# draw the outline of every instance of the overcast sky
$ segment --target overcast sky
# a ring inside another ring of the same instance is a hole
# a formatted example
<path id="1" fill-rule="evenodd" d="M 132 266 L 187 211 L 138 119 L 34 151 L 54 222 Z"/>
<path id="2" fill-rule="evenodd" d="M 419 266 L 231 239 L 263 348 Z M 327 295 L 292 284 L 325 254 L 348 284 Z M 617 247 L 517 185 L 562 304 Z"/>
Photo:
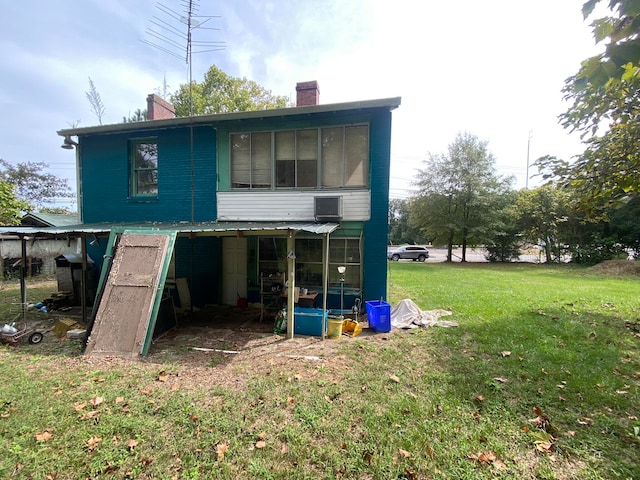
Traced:
<path id="1" fill-rule="evenodd" d="M 566 109 L 561 92 L 565 79 L 576 72 L 582 60 L 597 52 L 588 22 L 581 19 L 582 0 L 539 0 L 532 2 L 505 0 L 411 1 L 339 0 L 200 0 L 200 15 L 221 16 L 206 23 L 220 30 L 194 29 L 193 40 L 224 42 L 224 51 L 193 54 L 193 79 L 199 81 L 213 63 L 231 76 L 249 77 L 276 94 L 294 97 L 296 82 L 318 80 L 321 104 L 400 96 L 403 104 L 393 112 L 391 175 L 391 197 L 407 198 L 415 169 L 432 153 L 443 153 L 458 132 L 468 131 L 489 142 L 489 148 L 495 157 L 499 174 L 517 176 L 517 188 L 525 185 L 527 154 L 531 162 L 546 153 L 567 159 L 581 151 L 579 139 L 560 128 L 556 117 Z M 0 0 L 0 157 L 10 162 L 42 161 L 48 163 L 52 172 L 68 179 L 75 188 L 74 152 L 60 148 L 61 142 L 55 131 L 77 124 L 82 127 L 98 124 L 85 96 L 90 76 L 106 108 L 104 123 L 118 123 L 138 109 L 146 109 L 146 95 L 161 90 L 165 76 L 171 92 L 189 79 L 185 61 L 146 44 L 154 16 L 183 31 L 185 26 L 160 11 L 159 4 L 183 13 L 185 0 Z"/>

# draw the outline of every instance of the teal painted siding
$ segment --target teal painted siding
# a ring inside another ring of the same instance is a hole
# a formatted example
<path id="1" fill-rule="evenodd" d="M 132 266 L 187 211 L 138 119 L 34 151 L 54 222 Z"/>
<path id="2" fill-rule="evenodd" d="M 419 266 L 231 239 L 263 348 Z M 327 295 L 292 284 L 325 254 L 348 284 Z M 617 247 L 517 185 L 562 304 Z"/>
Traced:
<path id="1" fill-rule="evenodd" d="M 388 235 L 388 221 L 390 158 L 391 124 L 391 112 L 378 112 L 372 119 L 370 129 L 370 153 L 371 218 L 364 227 L 363 292 L 366 300 L 387 299 L 387 259 L 386 254 Z"/>
<path id="2" fill-rule="evenodd" d="M 188 126 L 140 133 L 88 135 L 80 137 L 83 223 L 160 221 L 167 222 L 190 221 L 192 217 L 192 192 L 190 150 L 190 130 Z M 387 258 L 389 173 L 390 169 L 391 113 L 387 108 L 322 113 L 315 115 L 293 115 L 282 118 L 254 119 L 221 122 L 214 125 L 194 128 L 194 202 L 193 221 L 216 221 L 216 190 L 230 191 L 229 156 L 229 133 L 245 131 L 262 131 L 363 123 L 368 123 L 370 128 L 370 159 L 371 219 L 365 223 L 362 230 L 363 252 L 363 288 L 365 300 L 387 299 Z M 220 239 L 215 237 L 198 237 L 192 240 L 181 236 L 176 243 L 176 275 L 188 279 L 194 305 L 218 304 L 221 297 Z M 146 201 L 129 198 L 129 139 L 156 136 L 158 143 L 158 198 Z M 350 231 L 352 237 L 357 232 Z"/>
<path id="3" fill-rule="evenodd" d="M 107 222 L 188 221 L 192 219 L 192 196 L 190 138 L 189 127 L 171 130 L 151 131 L 140 134 L 95 135 L 81 138 L 82 158 L 82 207 L 84 223 Z M 194 128 L 194 221 L 212 221 L 216 219 L 216 152 L 215 131 L 209 127 Z M 158 197 L 148 200 L 130 199 L 129 140 L 142 137 L 157 137 L 158 147 Z"/>

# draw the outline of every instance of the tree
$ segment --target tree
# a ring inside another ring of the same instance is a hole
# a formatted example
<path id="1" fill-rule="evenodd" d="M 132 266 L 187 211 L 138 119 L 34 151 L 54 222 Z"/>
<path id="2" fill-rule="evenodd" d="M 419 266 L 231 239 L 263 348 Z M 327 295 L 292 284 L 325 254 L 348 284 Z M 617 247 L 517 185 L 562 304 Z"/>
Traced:
<path id="1" fill-rule="evenodd" d="M 409 201 L 401 199 L 391 199 L 389 203 L 389 243 L 395 245 L 406 243 L 414 244 L 418 242 L 423 243 L 424 237 L 419 234 L 409 223 Z"/>
<path id="2" fill-rule="evenodd" d="M 469 245 L 486 239 L 494 219 L 494 203 L 499 196 L 509 188 L 511 180 L 500 178 L 495 172 L 493 155 L 488 151 L 488 143 L 469 133 L 459 133 L 449 146 L 447 154 L 430 154 L 424 169 L 419 170 L 416 183 L 418 194 L 411 204 L 411 222 L 421 226 L 421 231 L 434 241 L 445 243 L 448 249 L 447 261 L 452 261 L 453 242 L 462 244 L 462 262 L 466 261 L 466 250 Z"/>
<path id="3" fill-rule="evenodd" d="M 519 191 L 509 190 L 496 197 L 492 210 L 494 212 L 493 219 L 489 231 L 486 236 L 485 247 L 487 251 L 486 259 L 492 262 L 511 262 L 519 259 L 522 245 L 522 238 L 519 220 L 520 220 L 516 206 L 518 197 L 522 193 Z"/>
<path id="4" fill-rule="evenodd" d="M 89 76 L 89 83 L 90 89 L 85 94 L 91 106 L 91 110 L 96 116 L 100 125 L 104 124 L 103 123 L 103 119 L 105 112 L 105 108 L 101 100 L 101 98 L 91 78 Z"/>
<path id="5" fill-rule="evenodd" d="M 133 123 L 137 122 L 146 121 L 147 119 L 147 110 L 136 109 L 136 110 L 132 116 L 128 117 L 123 117 L 123 119 L 122 123 Z"/>
<path id="6" fill-rule="evenodd" d="M 637 221 L 640 216 L 640 196 L 624 202 L 610 214 L 610 232 L 615 238 L 617 243 L 632 251 L 634 258 L 638 259 L 640 256 L 640 222 Z"/>
<path id="7" fill-rule="evenodd" d="M 208 70 L 202 83 L 194 81 L 190 84 L 182 84 L 172 97 L 172 101 L 177 116 L 183 116 L 207 114 L 252 111 L 286 107 L 290 105 L 288 97 L 275 95 L 252 80 L 230 76 L 214 65 Z"/>
<path id="8" fill-rule="evenodd" d="M 25 202 L 18 199 L 15 191 L 15 187 L 6 181 L 0 179 L 0 225 L 16 225 L 20 223 L 20 218 L 22 213 L 28 206 Z"/>
<path id="9" fill-rule="evenodd" d="M 48 165 L 42 162 L 26 162 L 13 165 L 0 158 L 0 179 L 13 187 L 18 199 L 25 202 L 27 207 L 22 210 L 32 210 L 42 206 L 47 203 L 52 202 L 58 197 L 69 198 L 73 197 L 73 193 L 68 185 L 68 181 L 50 173 L 45 173 Z"/>
<path id="10" fill-rule="evenodd" d="M 558 262 L 562 257 L 563 251 L 563 232 L 566 232 L 568 227 L 570 197 L 567 191 L 552 184 L 546 184 L 535 189 L 522 191 L 517 200 L 516 207 L 519 213 L 521 230 L 528 241 L 543 248 L 547 262 Z"/>
<path id="11" fill-rule="evenodd" d="M 44 213 L 62 215 L 76 215 L 76 212 L 73 211 L 67 207 L 43 207 L 38 210 L 40 214 L 41 213 Z"/>
<path id="12" fill-rule="evenodd" d="M 594 20 L 592 24 L 596 43 L 606 43 L 603 52 L 584 61 L 576 74 L 566 80 L 563 92 L 566 100 L 573 103 L 560 118 L 562 125 L 567 129 L 579 131 L 586 143 L 586 150 L 573 164 L 554 171 L 558 178 L 581 194 L 583 203 L 594 209 L 640 192 L 640 157 L 637 141 L 640 135 L 640 7 L 638 0 L 609 0 L 610 16 Z M 589 0 L 583 5 L 582 12 L 586 20 L 601 0 Z"/>

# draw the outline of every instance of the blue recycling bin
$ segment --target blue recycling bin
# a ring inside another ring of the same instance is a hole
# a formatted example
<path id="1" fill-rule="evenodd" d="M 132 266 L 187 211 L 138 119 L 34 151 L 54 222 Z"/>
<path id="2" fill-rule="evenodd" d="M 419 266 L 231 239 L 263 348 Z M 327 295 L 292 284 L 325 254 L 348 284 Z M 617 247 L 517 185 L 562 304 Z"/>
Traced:
<path id="1" fill-rule="evenodd" d="M 381 333 L 391 332 L 391 305 L 388 303 L 381 300 L 377 300 L 375 301 L 366 301 L 365 304 L 369 326 L 374 332 Z"/>

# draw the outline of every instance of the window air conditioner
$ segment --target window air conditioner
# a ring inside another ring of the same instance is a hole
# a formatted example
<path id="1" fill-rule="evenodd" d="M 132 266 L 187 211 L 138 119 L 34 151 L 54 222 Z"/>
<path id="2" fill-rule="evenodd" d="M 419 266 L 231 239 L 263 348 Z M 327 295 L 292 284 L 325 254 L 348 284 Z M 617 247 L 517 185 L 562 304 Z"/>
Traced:
<path id="1" fill-rule="evenodd" d="M 314 197 L 314 212 L 315 220 L 319 222 L 325 221 L 334 222 L 338 222 L 342 220 L 342 196 L 324 196 L 320 197 Z"/>

